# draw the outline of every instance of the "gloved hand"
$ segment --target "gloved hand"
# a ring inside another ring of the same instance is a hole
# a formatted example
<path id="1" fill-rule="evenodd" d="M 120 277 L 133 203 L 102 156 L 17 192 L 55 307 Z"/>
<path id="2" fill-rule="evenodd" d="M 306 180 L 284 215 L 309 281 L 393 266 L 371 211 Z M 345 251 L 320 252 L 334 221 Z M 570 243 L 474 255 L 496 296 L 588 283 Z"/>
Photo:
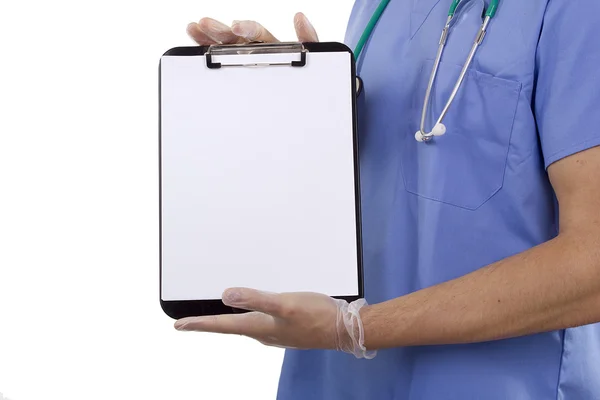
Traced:
<path id="1" fill-rule="evenodd" d="M 187 28 L 188 33 L 199 45 L 222 44 L 238 44 L 256 41 L 268 43 L 273 43 L 280 42 L 270 32 L 257 22 L 251 21 L 234 21 L 231 27 L 213 19 L 209 18 L 203 18 L 197 23 L 190 23 Z M 315 30 L 305 15 L 301 13 L 297 13 L 294 18 L 294 24 L 297 37 L 299 42 L 318 42 L 319 39 Z"/>
<path id="2" fill-rule="evenodd" d="M 196 331 L 243 335 L 253 338 L 266 345 L 285 348 L 306 349 L 332 349 L 347 352 L 358 358 L 370 359 L 376 356 L 376 351 L 369 351 L 364 346 L 364 331 L 360 315 L 360 309 L 367 304 L 364 298 L 350 303 L 318 293 L 270 293 L 242 288 L 234 288 L 224 292 L 222 300 L 228 306 L 251 311 L 243 314 L 239 314 L 184 318 L 175 322 L 175 329 L 186 331 Z"/>

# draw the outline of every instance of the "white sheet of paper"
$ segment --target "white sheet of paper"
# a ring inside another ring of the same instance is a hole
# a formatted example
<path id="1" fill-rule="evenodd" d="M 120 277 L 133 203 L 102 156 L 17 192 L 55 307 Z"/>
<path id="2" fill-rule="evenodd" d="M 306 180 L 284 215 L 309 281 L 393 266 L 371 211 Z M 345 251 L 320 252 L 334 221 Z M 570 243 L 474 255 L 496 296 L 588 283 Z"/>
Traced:
<path id="1" fill-rule="evenodd" d="M 350 52 L 307 53 L 307 66 L 229 67 L 213 70 L 207 68 L 204 56 L 164 56 L 161 60 L 161 174 L 162 300 L 192 300 L 219 299 L 226 287 L 241 286 L 276 292 L 299 291 L 315 291 L 334 296 L 357 295 L 359 283 L 357 254 L 352 100 Z"/>

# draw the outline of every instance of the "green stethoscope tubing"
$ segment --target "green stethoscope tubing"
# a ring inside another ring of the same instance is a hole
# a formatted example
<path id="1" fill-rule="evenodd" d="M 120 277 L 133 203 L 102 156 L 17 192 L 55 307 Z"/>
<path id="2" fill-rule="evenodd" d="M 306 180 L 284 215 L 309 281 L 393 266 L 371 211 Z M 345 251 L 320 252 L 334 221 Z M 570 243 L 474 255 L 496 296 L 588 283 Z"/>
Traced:
<path id="1" fill-rule="evenodd" d="M 356 61 L 359 57 L 363 49 L 365 44 L 371 35 L 373 31 L 383 12 L 391 0 L 382 0 L 378 6 L 374 13 L 370 19 L 366 27 L 357 44 L 354 52 Z"/>
<path id="2" fill-rule="evenodd" d="M 482 42 L 491 19 L 495 16 L 498 6 L 499 0 L 491 0 L 485 12 L 485 18 L 478 32 L 473 45 L 466 62 L 456 83 L 451 95 L 435 125 L 431 132 L 425 132 L 424 126 L 425 122 L 431 89 L 435 79 L 445 44 L 447 40 L 450 27 L 450 23 L 461 0 L 453 0 L 448 11 L 448 17 L 440 39 L 438 51 L 427 89 L 422 113 L 420 129 L 415 135 L 416 141 L 426 141 L 430 139 L 434 136 L 439 136 L 445 134 L 445 127 L 442 122 L 460 87 L 477 49 Z M 370 19 L 355 48 L 354 54 L 355 60 L 359 59 L 365 45 L 382 15 L 390 0 L 381 0 L 378 6 Z"/>
<path id="3" fill-rule="evenodd" d="M 355 48 L 354 55 L 355 53 L 355 59 L 358 60 L 366 42 L 371 35 L 376 25 L 388 4 L 389 4 L 390 0 L 382 0 L 373 14 L 368 23 Z M 486 11 L 486 16 L 492 18 L 494 17 L 497 9 L 499 0 L 492 0 Z M 458 6 L 461 0 L 453 0 L 453 1 L 449 9 L 448 16 L 453 17 L 456 9 Z"/>

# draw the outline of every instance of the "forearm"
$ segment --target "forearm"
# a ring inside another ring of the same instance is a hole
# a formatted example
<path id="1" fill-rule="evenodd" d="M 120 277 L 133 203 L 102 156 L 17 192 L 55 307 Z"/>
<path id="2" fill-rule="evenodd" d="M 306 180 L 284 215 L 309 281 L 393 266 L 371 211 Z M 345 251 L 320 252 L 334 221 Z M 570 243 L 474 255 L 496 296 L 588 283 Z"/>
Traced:
<path id="1" fill-rule="evenodd" d="M 468 343 L 513 337 L 596 322 L 600 321 L 600 241 L 596 232 L 571 236 L 563 235 L 546 243 L 457 279 L 379 304 L 368 306 L 361 312 L 365 333 L 365 345 L 369 349 L 416 345 Z"/>

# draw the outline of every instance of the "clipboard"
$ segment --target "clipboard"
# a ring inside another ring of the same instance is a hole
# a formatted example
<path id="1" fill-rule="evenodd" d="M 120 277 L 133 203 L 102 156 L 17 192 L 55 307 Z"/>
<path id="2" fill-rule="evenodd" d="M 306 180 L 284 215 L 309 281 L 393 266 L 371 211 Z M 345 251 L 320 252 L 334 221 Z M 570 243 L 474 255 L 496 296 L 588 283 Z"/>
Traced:
<path id="1" fill-rule="evenodd" d="M 160 305 L 170 318 L 243 312 L 224 305 L 221 300 L 222 291 L 230 287 L 245 287 L 274 292 L 312 291 L 351 301 L 363 297 L 363 275 L 356 97 L 359 88 L 353 52 L 343 43 L 292 43 L 196 46 L 171 48 L 160 58 L 159 69 Z"/>

